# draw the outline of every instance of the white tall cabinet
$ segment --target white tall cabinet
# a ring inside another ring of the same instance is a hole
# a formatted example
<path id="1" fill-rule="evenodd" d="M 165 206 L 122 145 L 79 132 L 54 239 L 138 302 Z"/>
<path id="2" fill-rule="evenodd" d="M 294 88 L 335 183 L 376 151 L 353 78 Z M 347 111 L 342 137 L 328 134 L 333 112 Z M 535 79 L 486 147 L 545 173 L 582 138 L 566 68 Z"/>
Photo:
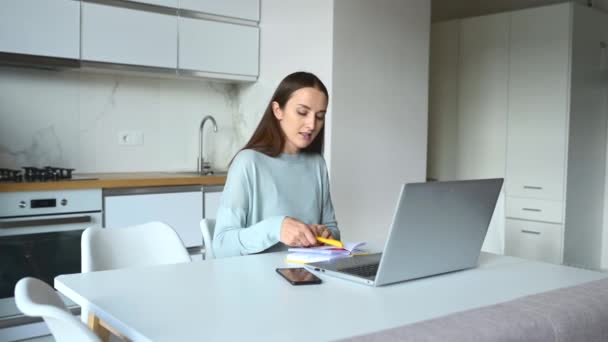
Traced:
<path id="1" fill-rule="evenodd" d="M 604 175 L 606 168 L 606 126 L 608 91 L 606 44 L 608 37 L 608 15 L 577 4 L 567 3 L 435 24 L 433 30 L 441 33 L 441 26 L 450 25 L 459 29 L 458 43 L 445 41 L 448 33 L 439 36 L 432 46 L 455 46 L 459 60 L 451 65 L 456 69 L 431 68 L 431 117 L 430 136 L 442 134 L 449 138 L 429 139 L 429 176 L 442 179 L 480 178 L 505 175 L 505 197 L 504 242 L 505 254 L 596 269 L 608 267 L 608 242 L 603 227 L 604 195 Z M 433 80 L 453 85 L 455 92 L 434 92 Z M 453 125 L 438 124 L 445 116 Z"/>
<path id="2" fill-rule="evenodd" d="M 556 263 L 567 262 L 563 258 L 564 231 L 565 177 L 567 165 L 567 156 L 570 83 L 571 20 L 572 6 L 568 4 L 513 12 L 511 16 L 511 31 L 509 57 L 509 110 L 507 152 L 507 174 L 506 181 L 507 193 L 506 254 L 543 260 Z"/>
<path id="3" fill-rule="evenodd" d="M 492 15 L 438 23 L 432 26 L 429 136 L 428 177 L 440 180 L 450 180 L 505 177 L 505 158 L 507 107 L 508 50 L 509 14 Z M 483 247 L 485 252 L 503 253 L 504 239 L 504 193 L 501 192 Z"/>
<path id="4" fill-rule="evenodd" d="M 546 261 L 596 269 L 602 268 L 602 247 L 606 143 L 606 128 L 608 79 L 601 80 L 602 68 L 605 68 L 605 46 L 608 35 L 608 16 L 577 4 L 566 4 L 512 12 L 509 64 L 509 110 L 507 152 L 507 196 L 506 253 L 527 257 L 534 257 Z"/>

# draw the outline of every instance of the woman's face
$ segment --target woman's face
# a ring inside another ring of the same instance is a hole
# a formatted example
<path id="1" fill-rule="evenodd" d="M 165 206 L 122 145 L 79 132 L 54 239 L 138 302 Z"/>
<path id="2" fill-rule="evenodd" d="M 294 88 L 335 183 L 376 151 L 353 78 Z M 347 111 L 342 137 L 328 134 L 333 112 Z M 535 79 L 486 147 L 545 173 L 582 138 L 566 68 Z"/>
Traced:
<path id="1" fill-rule="evenodd" d="M 293 92 L 290 98 L 282 109 L 276 101 L 272 103 L 273 112 L 278 121 L 286 139 L 283 152 L 292 154 L 297 153 L 311 144 L 317 136 L 324 124 L 325 115 L 327 108 L 327 96 L 316 88 L 306 87 Z"/>

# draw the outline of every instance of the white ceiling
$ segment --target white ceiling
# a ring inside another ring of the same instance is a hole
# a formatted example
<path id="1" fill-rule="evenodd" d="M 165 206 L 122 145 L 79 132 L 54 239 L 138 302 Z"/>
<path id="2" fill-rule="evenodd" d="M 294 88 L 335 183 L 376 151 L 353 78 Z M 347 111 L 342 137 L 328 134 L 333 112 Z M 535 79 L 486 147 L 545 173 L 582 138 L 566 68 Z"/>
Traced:
<path id="1" fill-rule="evenodd" d="M 540 6 L 558 3 L 567 2 L 567 0 L 432 0 L 432 21 L 438 21 L 475 16 L 487 14 Z M 590 2 L 594 7 L 608 11 L 608 0 L 576 0 L 579 2 L 586 4 Z"/>

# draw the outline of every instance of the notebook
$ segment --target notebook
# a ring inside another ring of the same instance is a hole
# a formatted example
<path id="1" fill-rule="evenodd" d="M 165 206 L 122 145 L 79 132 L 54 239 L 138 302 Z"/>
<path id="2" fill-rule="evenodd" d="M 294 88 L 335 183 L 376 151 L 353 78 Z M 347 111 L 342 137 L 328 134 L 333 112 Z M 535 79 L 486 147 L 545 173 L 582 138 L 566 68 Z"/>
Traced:
<path id="1" fill-rule="evenodd" d="M 482 245 L 503 183 L 503 179 L 483 179 L 476 180 L 403 184 L 383 253 L 311 262 L 304 265 L 307 269 L 325 274 L 374 286 L 383 285 L 476 267 Z"/>
<path id="2" fill-rule="evenodd" d="M 286 262 L 291 263 L 303 264 L 322 261 L 327 261 L 339 258 L 349 257 L 355 255 L 360 255 L 368 252 L 362 248 L 367 243 L 363 242 L 343 242 L 343 246 L 342 248 L 331 246 L 322 246 L 303 248 L 305 247 L 293 247 L 288 249 L 288 253 L 285 259 Z"/>

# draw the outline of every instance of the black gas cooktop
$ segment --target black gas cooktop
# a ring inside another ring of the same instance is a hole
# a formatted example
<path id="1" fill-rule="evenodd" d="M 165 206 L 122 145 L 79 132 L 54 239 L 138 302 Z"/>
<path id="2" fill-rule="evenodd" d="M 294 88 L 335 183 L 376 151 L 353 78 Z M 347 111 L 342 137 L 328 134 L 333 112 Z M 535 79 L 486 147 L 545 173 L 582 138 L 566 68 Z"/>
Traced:
<path id="1" fill-rule="evenodd" d="M 23 167 L 19 170 L 14 169 L 0 168 L 0 182 L 39 182 L 56 181 L 71 180 L 75 179 L 71 173 L 75 170 L 71 168 L 64 168 L 47 166 L 45 167 Z"/>

